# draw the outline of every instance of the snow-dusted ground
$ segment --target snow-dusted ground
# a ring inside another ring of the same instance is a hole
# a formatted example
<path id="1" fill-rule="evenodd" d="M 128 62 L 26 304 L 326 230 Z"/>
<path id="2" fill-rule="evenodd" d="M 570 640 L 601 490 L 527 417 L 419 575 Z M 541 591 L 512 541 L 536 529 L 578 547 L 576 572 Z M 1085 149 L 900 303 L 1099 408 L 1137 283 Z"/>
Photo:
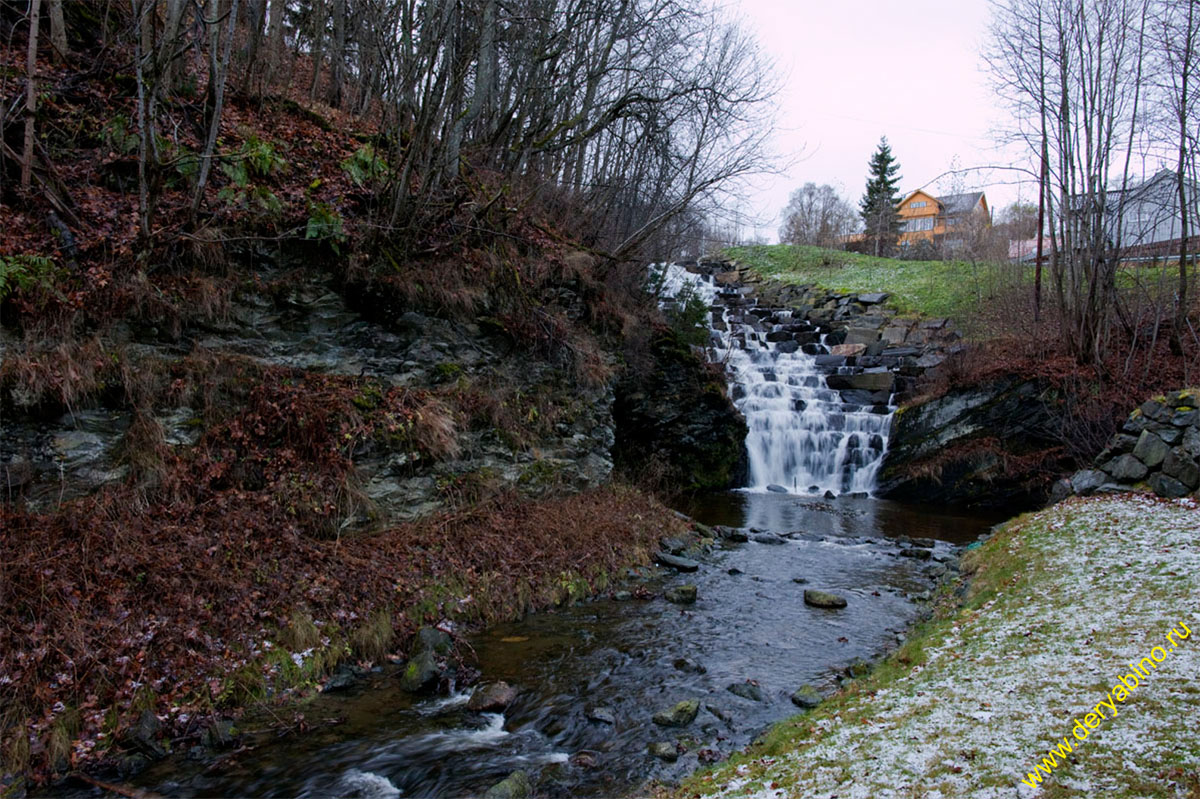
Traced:
<path id="1" fill-rule="evenodd" d="M 1200 633 L 1200 505 L 1190 499 L 1167 502 L 1138 494 L 1071 501 L 1013 521 L 967 560 L 980 568 L 972 589 L 979 598 L 932 625 L 900 652 L 914 665 L 881 670 L 856 690 L 811 714 L 779 725 L 764 745 L 685 785 L 685 792 L 754 797 L 827 797 L 871 799 L 890 797 L 1025 797 L 1042 796 L 1193 797 L 1200 793 L 1200 635 L 1192 636 L 1172 652 L 1165 633 L 1183 624 Z M 1022 783 L 1051 746 L 1070 736 L 1076 718 L 1082 719 L 1139 660 L 1160 644 L 1169 652 L 1154 672 L 1076 750 L 1037 790 Z"/>

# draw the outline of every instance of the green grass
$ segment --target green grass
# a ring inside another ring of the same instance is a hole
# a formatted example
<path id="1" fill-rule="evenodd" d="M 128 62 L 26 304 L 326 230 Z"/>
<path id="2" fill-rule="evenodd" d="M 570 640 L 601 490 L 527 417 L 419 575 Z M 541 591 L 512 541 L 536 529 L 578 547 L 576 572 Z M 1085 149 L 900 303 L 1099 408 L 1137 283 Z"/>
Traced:
<path id="1" fill-rule="evenodd" d="M 1049 745 L 1070 734 L 1071 722 L 1107 692 L 1125 667 L 1164 640 L 1163 633 L 1181 620 L 1195 625 L 1194 597 L 1199 588 L 1193 505 L 1126 496 L 1077 500 L 1012 520 L 982 547 L 965 554 L 962 569 L 973 576 L 970 591 L 960 605 L 947 583 L 941 586 L 933 618 L 916 626 L 904 645 L 869 674 L 814 710 L 776 725 L 748 750 L 693 775 L 673 795 L 679 799 L 698 795 L 745 796 L 769 785 L 783 790 L 766 796 L 887 795 L 916 796 L 936 785 L 944 796 L 995 799 L 1017 795 L 1014 788 Z M 1200 794 L 1200 754 L 1193 747 L 1197 640 L 1182 645 L 1073 758 L 1042 785 L 1046 799 L 1090 795 L 1138 799 Z M 1180 580 L 1168 580 L 1156 572 L 1166 563 Z M 1119 564 L 1132 568 L 1129 576 L 1113 574 Z"/>
<path id="2" fill-rule="evenodd" d="M 787 245 L 756 245 L 726 249 L 724 255 L 768 277 L 790 284 L 814 284 L 828 290 L 842 292 L 887 292 L 892 295 L 888 303 L 903 313 L 917 313 L 934 317 L 963 318 L 996 291 L 1000 279 L 1011 274 L 1015 269 L 1008 265 L 981 264 L 974 266 L 964 261 L 905 261 L 809 246 Z"/>

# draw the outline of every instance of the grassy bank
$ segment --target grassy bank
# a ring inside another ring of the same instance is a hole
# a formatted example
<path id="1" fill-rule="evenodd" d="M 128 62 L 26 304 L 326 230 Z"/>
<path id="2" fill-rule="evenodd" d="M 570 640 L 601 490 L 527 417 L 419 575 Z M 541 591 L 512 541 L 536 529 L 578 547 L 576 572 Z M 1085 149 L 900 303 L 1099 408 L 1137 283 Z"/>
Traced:
<path id="1" fill-rule="evenodd" d="M 977 306 L 981 297 L 986 298 L 996 290 L 997 276 L 995 266 L 975 265 L 961 261 L 905 261 L 809 246 L 787 245 L 756 245 L 727 249 L 726 255 L 768 277 L 792 284 L 815 284 L 832 291 L 849 292 L 888 292 L 892 295 L 889 302 L 904 313 L 920 313 L 931 316 L 960 318 Z"/>
<path id="2" fill-rule="evenodd" d="M 945 596 L 933 618 L 916 629 L 905 645 L 872 673 L 814 711 L 779 724 L 754 747 L 711 770 L 695 775 L 680 789 L 679 796 L 837 797 L 986 797 L 1043 796 L 1175 797 L 1200 795 L 1200 753 L 1195 744 L 1195 713 L 1200 704 L 1200 639 L 1178 640 L 1174 650 L 1165 635 L 1173 629 L 1200 629 L 1200 508 L 1194 500 L 1161 501 L 1139 495 L 1076 500 L 1013 520 L 983 546 L 965 556 L 964 571 L 974 573 L 964 602 Z M 1120 679 L 1151 654 L 1164 656 L 1123 702 L 1109 697 Z M 1065 736 L 1075 751 L 1029 788 L 1029 774 Z M 1082 744 L 1072 733 L 1076 719 L 1097 722 Z M 1087 717 L 1100 701 L 1116 703 L 1103 720 Z"/>

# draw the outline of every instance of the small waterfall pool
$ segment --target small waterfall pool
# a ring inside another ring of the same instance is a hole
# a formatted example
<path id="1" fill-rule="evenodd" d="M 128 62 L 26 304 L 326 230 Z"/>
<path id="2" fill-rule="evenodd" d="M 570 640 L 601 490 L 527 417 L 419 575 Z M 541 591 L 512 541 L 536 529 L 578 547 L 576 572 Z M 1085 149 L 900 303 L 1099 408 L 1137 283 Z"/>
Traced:
<path id="1" fill-rule="evenodd" d="M 731 399 L 745 417 L 749 430 L 746 442 L 748 469 L 746 491 L 834 495 L 870 493 L 885 452 L 894 405 L 889 391 L 841 391 L 828 387 L 827 375 L 861 371 L 845 365 L 846 357 L 831 355 L 826 332 L 806 320 L 793 317 L 791 309 L 762 308 L 739 289 L 721 286 L 709 275 L 693 273 L 678 265 L 663 266 L 661 297 L 677 300 L 692 295 L 704 301 L 712 310 L 710 360 L 724 365 L 729 376 Z"/>

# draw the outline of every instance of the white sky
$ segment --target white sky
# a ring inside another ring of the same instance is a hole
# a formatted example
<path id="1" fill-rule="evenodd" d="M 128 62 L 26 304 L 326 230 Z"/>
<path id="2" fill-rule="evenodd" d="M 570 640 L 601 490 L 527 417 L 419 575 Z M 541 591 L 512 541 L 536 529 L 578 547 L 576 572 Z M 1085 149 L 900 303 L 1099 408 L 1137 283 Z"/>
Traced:
<path id="1" fill-rule="evenodd" d="M 993 211 L 1019 199 L 1030 201 L 1037 197 L 1036 182 L 1013 185 L 1022 177 L 1013 171 L 966 176 L 958 186 L 937 177 L 951 168 L 956 155 L 961 167 L 1013 163 L 1022 153 L 1001 152 L 997 144 L 1005 110 L 989 86 L 982 53 L 991 12 L 987 0 L 729 0 L 729 11 L 755 33 L 765 55 L 773 60 L 782 83 L 776 149 L 782 157 L 799 159 L 782 175 L 755 181 L 746 210 L 761 221 L 757 234 L 775 242 L 781 212 L 791 191 L 809 181 L 832 184 L 856 208 L 866 180 L 868 160 L 885 134 L 900 165 L 902 193 L 926 186 L 936 192 L 984 189 Z"/>

